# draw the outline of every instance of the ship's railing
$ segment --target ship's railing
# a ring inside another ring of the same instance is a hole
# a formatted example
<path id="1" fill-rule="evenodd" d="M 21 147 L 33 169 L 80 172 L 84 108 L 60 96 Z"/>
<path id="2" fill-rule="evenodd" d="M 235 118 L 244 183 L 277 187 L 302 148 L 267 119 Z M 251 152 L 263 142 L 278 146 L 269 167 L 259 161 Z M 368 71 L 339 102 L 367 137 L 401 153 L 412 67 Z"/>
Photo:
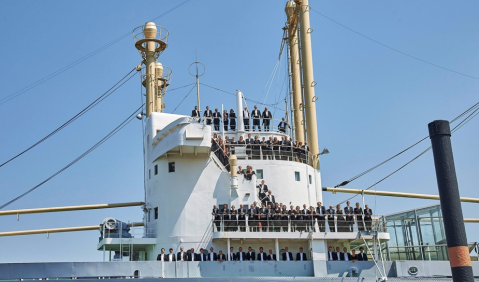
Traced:
<path id="1" fill-rule="evenodd" d="M 294 161 L 308 164 L 312 158 L 312 154 L 300 147 L 289 146 L 276 144 L 273 143 L 272 145 L 265 144 L 261 145 L 253 144 L 228 144 L 225 146 L 229 147 L 232 153 L 236 153 L 238 148 L 244 147 L 245 155 L 249 158 L 247 159 L 260 160 L 275 160 Z"/>
<path id="2" fill-rule="evenodd" d="M 244 132 L 248 133 L 263 132 L 261 133 L 269 132 L 282 133 L 280 134 L 290 135 L 291 131 L 291 127 L 287 123 L 283 130 L 283 128 L 279 126 L 282 120 L 278 119 L 267 119 L 270 121 L 269 130 L 264 124 L 264 119 L 258 119 L 260 126 L 253 126 L 254 120 L 253 118 L 249 118 L 249 125 L 244 122 Z M 219 119 L 219 124 L 214 124 L 215 118 L 212 117 L 208 118 L 204 117 L 198 118 L 195 117 L 195 120 L 208 126 L 208 121 L 212 127 L 212 132 L 217 133 L 223 132 L 228 133 L 233 133 L 238 131 L 238 125 L 237 118 L 229 118 L 227 123 L 224 122 L 226 121 L 222 118 Z M 232 125 L 232 121 L 234 121 L 234 125 Z"/>
<path id="3" fill-rule="evenodd" d="M 118 232 L 118 230 L 113 230 L 105 229 L 103 238 L 117 238 L 121 239 L 132 238 L 149 238 L 156 237 L 156 228 L 139 226 L 130 226 L 128 233 Z"/>
<path id="4" fill-rule="evenodd" d="M 302 232 L 351 232 L 368 231 L 387 232 L 385 221 L 380 219 L 370 220 L 365 219 L 360 216 L 353 215 L 352 217 L 348 217 L 341 215 L 328 218 L 328 217 L 323 218 L 317 215 L 301 215 L 297 216 L 283 215 L 276 216 L 260 215 L 256 214 L 252 216 L 250 215 L 245 215 L 245 220 L 232 219 L 230 214 L 226 215 L 213 216 L 213 231 L 216 232 Z"/>

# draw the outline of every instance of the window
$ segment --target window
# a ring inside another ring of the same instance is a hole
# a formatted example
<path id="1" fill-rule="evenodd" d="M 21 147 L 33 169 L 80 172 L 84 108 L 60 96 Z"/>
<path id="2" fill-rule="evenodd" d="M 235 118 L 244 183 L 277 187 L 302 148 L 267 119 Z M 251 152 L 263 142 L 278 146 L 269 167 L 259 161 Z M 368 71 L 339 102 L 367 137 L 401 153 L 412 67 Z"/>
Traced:
<path id="1" fill-rule="evenodd" d="M 158 173 L 158 165 L 155 165 L 154 170 L 154 174 L 157 175 Z"/>
<path id="2" fill-rule="evenodd" d="M 175 172 L 175 162 L 169 162 L 168 167 L 169 173 Z"/>
<path id="3" fill-rule="evenodd" d="M 312 184 L 312 175 L 309 175 L 309 184 Z"/>
<path id="4" fill-rule="evenodd" d="M 263 179 L 263 170 L 261 169 L 257 169 L 256 172 L 257 179 Z"/>
<path id="5" fill-rule="evenodd" d="M 155 207 L 154 209 L 155 215 L 155 219 L 158 219 L 158 207 Z"/>
<path id="6" fill-rule="evenodd" d="M 296 171 L 295 172 L 295 179 L 296 181 L 300 181 L 300 172 Z"/>
<path id="7" fill-rule="evenodd" d="M 151 179 L 151 169 L 149 169 L 148 174 L 148 178 Z"/>

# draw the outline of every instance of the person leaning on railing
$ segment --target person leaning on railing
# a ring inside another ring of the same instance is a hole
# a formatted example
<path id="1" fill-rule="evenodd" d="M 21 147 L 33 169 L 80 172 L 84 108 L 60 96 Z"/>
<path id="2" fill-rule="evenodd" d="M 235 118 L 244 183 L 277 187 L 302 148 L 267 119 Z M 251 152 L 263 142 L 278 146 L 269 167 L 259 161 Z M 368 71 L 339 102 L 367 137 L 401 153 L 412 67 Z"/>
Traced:
<path id="1" fill-rule="evenodd" d="M 228 110 L 223 110 L 223 125 L 224 131 L 228 131 L 229 121 L 229 115 L 227 111 Z"/>
<path id="2" fill-rule="evenodd" d="M 330 205 L 330 207 L 327 211 L 327 216 L 328 224 L 330 231 L 331 232 L 335 232 L 334 220 L 335 210 L 334 210 L 332 205 Z"/>
<path id="3" fill-rule="evenodd" d="M 235 113 L 233 109 L 231 109 L 230 112 L 229 116 L 230 120 L 229 125 L 230 123 L 230 128 L 232 131 L 236 131 L 236 118 L 237 118 Z"/>
<path id="4" fill-rule="evenodd" d="M 337 219 L 336 217 L 337 223 L 336 221 L 337 227 L 337 231 L 340 232 L 345 232 L 346 230 L 346 225 L 347 227 L 345 220 L 344 215 L 343 217 L 343 212 L 340 205 L 338 204 L 336 207 L 336 213 Z"/>
<path id="5" fill-rule="evenodd" d="M 357 201 L 356 206 L 354 209 L 354 213 L 356 216 L 356 220 L 358 227 L 358 231 L 364 231 L 363 216 L 363 211 L 358 202 Z"/>
<path id="6" fill-rule="evenodd" d="M 364 213 L 364 218 L 366 231 L 371 231 L 372 229 L 372 211 L 367 204 L 366 206 L 365 204 Z"/>

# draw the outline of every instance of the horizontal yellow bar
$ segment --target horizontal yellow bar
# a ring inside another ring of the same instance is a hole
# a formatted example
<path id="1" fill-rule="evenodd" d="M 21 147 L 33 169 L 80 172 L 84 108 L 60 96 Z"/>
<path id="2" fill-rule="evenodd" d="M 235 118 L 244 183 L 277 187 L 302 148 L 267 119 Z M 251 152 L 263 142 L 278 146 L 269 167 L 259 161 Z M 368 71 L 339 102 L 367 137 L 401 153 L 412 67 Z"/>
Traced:
<path id="1" fill-rule="evenodd" d="M 36 213 L 61 212 L 68 211 L 87 210 L 112 208 L 125 207 L 139 206 L 144 205 L 144 202 L 130 202 L 128 203 L 124 203 L 102 204 L 89 205 L 75 206 L 56 207 L 44 208 L 26 209 L 16 210 L 12 210 L 0 211 L 0 216 L 11 215 L 27 214 Z"/>
<path id="2" fill-rule="evenodd" d="M 29 235 L 38 234 L 54 233 L 69 232 L 81 231 L 100 230 L 100 226 L 99 225 L 95 225 L 93 226 L 69 227 L 65 228 L 58 228 L 46 229 L 32 230 L 18 231 L 4 232 L 0 232 L 0 237 L 11 236 Z M 144 226 L 144 222 L 139 222 L 137 223 L 130 223 L 130 226 Z"/>
<path id="3" fill-rule="evenodd" d="M 385 191 L 363 190 L 359 189 L 339 188 L 323 187 L 323 191 L 335 193 L 343 193 L 358 194 L 362 194 L 363 191 L 365 195 L 387 196 L 396 197 L 415 198 L 424 199 L 439 200 L 439 196 L 437 195 L 420 194 L 412 193 L 393 192 Z M 461 197 L 461 202 L 479 203 L 479 199 L 477 198 Z"/>

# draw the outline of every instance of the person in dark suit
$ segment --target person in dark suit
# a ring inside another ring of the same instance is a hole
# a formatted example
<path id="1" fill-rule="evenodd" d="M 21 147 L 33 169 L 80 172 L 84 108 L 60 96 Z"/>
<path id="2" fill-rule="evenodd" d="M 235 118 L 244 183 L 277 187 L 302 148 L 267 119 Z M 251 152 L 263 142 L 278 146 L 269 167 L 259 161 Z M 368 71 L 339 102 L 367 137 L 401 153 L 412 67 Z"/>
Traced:
<path id="1" fill-rule="evenodd" d="M 345 231 L 349 231 L 353 232 L 354 230 L 354 211 L 353 207 L 350 206 L 350 202 L 348 201 L 347 200 L 347 204 L 344 208 L 344 213 L 346 217 L 345 219 L 346 219 Z"/>
<path id="2" fill-rule="evenodd" d="M 268 186 L 266 185 L 264 179 L 263 181 L 262 179 L 261 184 L 258 185 L 259 191 L 259 198 L 262 202 L 266 203 L 266 194 L 268 191 Z"/>
<path id="3" fill-rule="evenodd" d="M 233 131 L 237 130 L 236 129 L 236 118 L 237 118 L 235 113 L 233 109 L 231 109 L 229 115 L 230 120 L 229 125 L 230 123 L 230 129 Z"/>
<path id="4" fill-rule="evenodd" d="M 252 115 L 253 123 L 253 130 L 254 132 L 257 126 L 258 129 L 260 133 L 261 131 L 260 120 L 261 116 L 261 112 L 258 110 L 256 105 L 255 105 L 251 117 Z"/>
<path id="5" fill-rule="evenodd" d="M 213 112 L 213 117 L 214 129 L 215 131 L 219 131 L 220 125 L 221 113 L 217 111 L 219 110 L 216 107 L 214 114 Z"/>
<path id="6" fill-rule="evenodd" d="M 242 247 L 239 247 L 238 252 L 237 252 L 235 257 L 236 261 L 244 261 L 246 260 L 246 256 L 244 251 L 243 253 Z"/>
<path id="7" fill-rule="evenodd" d="M 327 211 L 328 227 L 329 225 L 330 232 L 335 232 L 335 225 L 334 220 L 335 210 L 334 210 L 332 205 L 330 205 L 330 207 Z"/>
<path id="8" fill-rule="evenodd" d="M 192 248 L 191 247 L 190 252 L 187 256 L 187 260 L 190 261 L 198 261 L 198 256 L 196 253 L 195 255 L 194 248 Z"/>
<path id="9" fill-rule="evenodd" d="M 230 247 L 230 251 L 228 255 L 228 260 L 230 261 L 234 261 L 236 260 L 236 256 L 234 252 L 234 248 L 232 247 Z"/>
<path id="10" fill-rule="evenodd" d="M 217 261 L 217 255 L 214 251 L 213 247 L 210 247 L 210 251 L 208 255 L 207 256 L 207 261 Z"/>
<path id="11" fill-rule="evenodd" d="M 228 110 L 223 110 L 223 121 L 224 131 L 228 131 L 229 119 L 229 115 L 227 111 Z"/>
<path id="12" fill-rule="evenodd" d="M 163 248 L 161 248 L 161 252 L 162 253 L 158 254 L 157 259 L 157 261 L 163 261 L 161 262 L 167 261 L 166 258 L 165 249 Z"/>
<path id="13" fill-rule="evenodd" d="M 328 252 L 327 257 L 328 261 L 333 261 L 337 260 L 337 254 L 334 252 L 332 247 L 331 246 L 328 248 Z"/>
<path id="14" fill-rule="evenodd" d="M 238 230 L 237 219 L 238 215 L 238 211 L 236 210 L 234 205 L 232 205 L 230 211 L 230 217 L 228 225 L 228 231 L 232 232 L 236 232 Z"/>
<path id="15" fill-rule="evenodd" d="M 176 258 L 174 253 L 173 252 L 173 248 L 170 248 L 169 251 L 169 253 L 166 257 L 166 261 L 171 262 L 177 261 L 176 260 Z"/>
<path id="16" fill-rule="evenodd" d="M 272 249 L 269 249 L 269 253 L 267 257 L 267 260 L 270 261 L 276 261 L 277 259 L 275 253 L 274 255 Z"/>
<path id="17" fill-rule="evenodd" d="M 185 252 L 183 247 L 180 247 L 180 252 L 178 252 L 176 257 L 177 261 L 187 261 L 188 257 L 187 253 Z"/>
<path id="18" fill-rule="evenodd" d="M 204 254 L 204 249 L 202 248 L 200 248 L 200 253 L 196 256 L 198 261 L 206 261 L 207 257 L 206 259 L 206 254 Z"/>
<path id="19" fill-rule="evenodd" d="M 264 203 L 262 203 L 262 207 L 261 207 L 257 216 L 258 216 L 258 220 L 260 221 L 261 227 L 265 227 L 266 228 L 268 223 L 267 221 L 269 213 L 267 208 L 266 207 Z"/>
<path id="20" fill-rule="evenodd" d="M 227 255 L 223 254 L 222 250 L 220 250 L 217 256 L 217 261 L 222 262 L 226 260 L 226 256 Z"/>
<path id="21" fill-rule="evenodd" d="M 250 231 L 256 231 L 253 229 L 258 226 L 258 222 L 256 216 L 257 215 L 255 207 L 253 203 L 248 210 L 248 226 L 251 227 Z"/>
<path id="22" fill-rule="evenodd" d="M 248 107 L 244 107 L 243 114 L 244 129 L 245 131 L 249 131 L 250 124 L 249 120 L 250 122 L 250 113 L 248 109 L 246 108 Z"/>
<path id="23" fill-rule="evenodd" d="M 271 112 L 269 111 L 267 107 L 265 107 L 265 109 L 262 114 L 264 130 L 266 131 L 270 131 L 270 122 L 272 118 Z"/>
<path id="24" fill-rule="evenodd" d="M 257 256 L 257 260 L 260 261 L 265 261 L 267 260 L 267 256 L 266 253 L 263 252 L 263 247 L 260 247 L 259 249 L 260 251 Z"/>
<path id="25" fill-rule="evenodd" d="M 343 215 L 343 210 L 342 212 L 341 207 L 339 204 L 336 206 L 337 226 L 337 231 L 340 232 L 345 232 L 347 226 L 346 225 L 345 219 Z"/>
<path id="26" fill-rule="evenodd" d="M 214 223 L 218 231 L 220 230 L 221 220 L 221 215 L 220 211 L 215 204 L 212 211 L 212 214 L 214 218 Z"/>
<path id="27" fill-rule="evenodd" d="M 372 209 L 370 209 L 368 205 L 365 205 L 364 214 L 364 218 L 365 226 L 367 231 L 372 231 L 372 213 L 373 215 Z"/>
<path id="28" fill-rule="evenodd" d="M 246 260 L 249 261 L 255 261 L 255 253 L 250 246 L 248 249 L 248 252 L 246 254 Z"/>
<path id="29" fill-rule="evenodd" d="M 291 251 L 290 253 L 288 247 L 285 247 L 285 253 L 282 254 L 282 260 L 285 261 L 293 261 L 293 257 Z"/>
<path id="30" fill-rule="evenodd" d="M 356 206 L 354 209 L 354 213 L 356 216 L 356 220 L 358 227 L 358 231 L 362 231 L 366 230 L 364 228 L 363 215 L 363 211 L 361 207 L 360 206 L 359 201 L 358 203 L 357 201 Z"/>
<path id="31" fill-rule="evenodd" d="M 266 205 L 269 205 L 274 206 L 275 202 L 276 203 L 274 195 L 272 195 L 272 191 L 270 190 L 269 190 L 265 200 L 266 200 Z"/>
<path id="32" fill-rule="evenodd" d="M 361 246 L 360 251 L 361 252 L 357 255 L 358 259 L 358 261 L 368 261 L 367 255 L 364 252 L 364 250 Z"/>
<path id="33" fill-rule="evenodd" d="M 297 253 L 296 257 L 296 261 L 306 261 L 307 259 L 306 253 L 303 252 L 303 248 L 301 247 L 300 246 L 299 253 Z"/>
<path id="34" fill-rule="evenodd" d="M 336 253 L 335 251 L 337 258 L 337 260 L 341 260 L 340 259 L 343 254 L 340 250 L 340 248 L 338 247 L 336 247 Z"/>
<path id="35" fill-rule="evenodd" d="M 351 256 L 352 255 L 347 252 L 347 248 L 345 247 L 344 246 L 342 254 L 341 252 L 340 255 L 340 256 L 339 260 L 344 261 L 350 261 L 352 260 Z"/>
<path id="36" fill-rule="evenodd" d="M 316 217 L 317 219 L 320 232 L 325 232 L 325 222 L 326 208 L 321 204 L 323 203 L 319 202 L 317 204 L 316 213 Z"/>
<path id="37" fill-rule="evenodd" d="M 355 249 L 351 250 L 351 261 L 354 261 L 352 262 L 358 261 L 359 258 L 358 257 L 355 250 L 353 250 Z"/>
<path id="38" fill-rule="evenodd" d="M 228 231 L 230 220 L 230 211 L 227 206 L 228 205 L 224 204 L 222 209 L 221 210 L 221 214 L 223 222 L 223 227 L 224 231 Z"/>
<path id="39" fill-rule="evenodd" d="M 285 118 L 282 118 L 282 121 L 279 123 L 278 128 L 279 132 L 284 133 L 286 132 L 286 127 L 291 127 L 286 123 Z"/>
<path id="40" fill-rule="evenodd" d="M 207 125 L 211 125 L 211 121 L 212 115 L 213 115 L 211 110 L 209 110 L 209 106 L 207 106 L 205 111 L 204 112 L 203 116 L 204 118 L 204 122 L 205 120 Z"/>
<path id="41" fill-rule="evenodd" d="M 199 111 L 197 106 L 196 105 L 194 110 L 192 110 L 192 112 L 191 117 L 195 118 L 199 123 L 201 119 L 200 116 L 200 111 Z"/>
<path id="42" fill-rule="evenodd" d="M 238 216 L 238 221 L 239 231 L 242 232 L 246 232 L 246 215 L 248 212 L 248 210 L 243 206 L 245 205 L 241 204 L 239 209 L 237 210 Z"/>

